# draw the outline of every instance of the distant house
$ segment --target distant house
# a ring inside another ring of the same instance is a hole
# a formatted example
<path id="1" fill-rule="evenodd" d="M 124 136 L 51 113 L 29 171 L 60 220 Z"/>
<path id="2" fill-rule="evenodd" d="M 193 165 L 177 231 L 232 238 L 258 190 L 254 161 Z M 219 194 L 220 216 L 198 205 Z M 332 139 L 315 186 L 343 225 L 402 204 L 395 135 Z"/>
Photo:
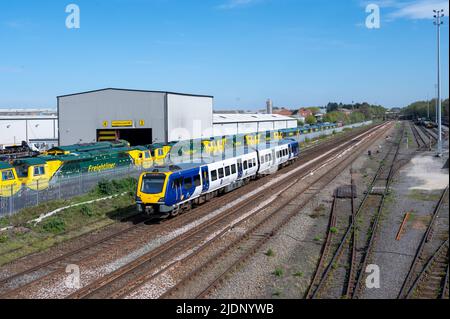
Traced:
<path id="1" fill-rule="evenodd" d="M 276 109 L 273 111 L 273 115 L 274 114 L 285 116 L 292 116 L 293 112 L 292 111 L 285 108 L 280 108 L 282 109 Z"/>
<path id="2" fill-rule="evenodd" d="M 313 116 L 314 115 L 313 111 L 309 109 L 301 108 L 301 109 L 294 111 L 293 114 L 295 117 L 299 117 L 306 118 L 309 116 Z"/>

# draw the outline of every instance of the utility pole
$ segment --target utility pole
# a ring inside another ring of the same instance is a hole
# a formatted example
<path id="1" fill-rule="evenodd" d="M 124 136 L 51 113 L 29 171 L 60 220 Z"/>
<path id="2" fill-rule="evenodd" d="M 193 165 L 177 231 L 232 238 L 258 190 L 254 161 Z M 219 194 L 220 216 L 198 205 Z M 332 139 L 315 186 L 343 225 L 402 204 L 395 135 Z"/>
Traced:
<path id="1" fill-rule="evenodd" d="M 428 93 L 427 95 L 427 120 L 431 120 L 430 117 L 430 103 Z"/>
<path id="2" fill-rule="evenodd" d="M 437 85 L 438 94 L 437 99 L 438 99 L 437 103 L 438 111 L 438 142 L 437 157 L 441 157 L 443 152 L 442 147 L 442 115 L 441 98 L 440 67 L 440 28 L 443 23 L 441 20 L 442 17 L 444 17 L 444 9 L 438 10 L 433 10 L 435 14 L 434 16 L 435 20 L 434 23 L 437 27 L 437 76 L 438 80 Z"/>

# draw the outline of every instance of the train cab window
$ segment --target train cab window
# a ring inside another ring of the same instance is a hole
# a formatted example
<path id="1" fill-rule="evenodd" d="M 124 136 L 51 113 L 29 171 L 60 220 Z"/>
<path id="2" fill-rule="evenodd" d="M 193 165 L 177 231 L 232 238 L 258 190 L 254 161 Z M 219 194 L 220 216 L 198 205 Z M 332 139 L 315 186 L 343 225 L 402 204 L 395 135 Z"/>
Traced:
<path id="1" fill-rule="evenodd" d="M 237 170 L 236 168 L 236 164 L 234 164 L 231 166 L 231 170 L 232 174 L 236 174 Z"/>
<path id="2" fill-rule="evenodd" d="M 248 162 L 246 161 L 244 161 L 244 170 L 247 170 L 248 168 Z"/>
<path id="3" fill-rule="evenodd" d="M 24 178 L 22 177 L 27 177 L 28 175 L 28 167 L 25 165 L 21 165 L 17 167 L 16 166 L 16 171 L 18 176 Z"/>
<path id="4" fill-rule="evenodd" d="M 36 176 L 40 176 L 45 175 L 45 170 L 44 166 L 37 166 L 33 168 L 35 169 L 34 170 L 33 175 Z"/>
<path id="5" fill-rule="evenodd" d="M 224 170 L 225 169 L 221 168 L 219 169 L 218 170 L 219 177 L 221 180 L 224 176 Z"/>
<path id="6" fill-rule="evenodd" d="M 201 185 L 200 176 L 201 175 L 198 175 L 194 176 L 194 183 L 195 187 L 197 187 Z"/>
<path id="7" fill-rule="evenodd" d="M 148 174 L 143 177 L 142 181 L 141 192 L 145 193 L 146 194 L 157 194 L 162 193 L 163 187 L 165 182 L 166 176 L 162 174 L 156 175 L 152 174 Z"/>
<path id="8" fill-rule="evenodd" d="M 192 178 L 190 177 L 186 178 L 184 178 L 184 187 L 186 190 L 190 190 L 191 189 L 193 184 L 192 183 Z"/>
<path id="9" fill-rule="evenodd" d="M 225 174 L 226 176 L 230 176 L 231 175 L 231 171 L 229 166 L 225 167 Z"/>
<path id="10" fill-rule="evenodd" d="M 215 170 L 211 171 L 211 179 L 212 181 L 216 181 L 217 179 L 217 172 L 218 171 Z"/>
<path id="11" fill-rule="evenodd" d="M 148 151 L 143 154 L 145 154 L 145 158 L 148 159 L 151 157 L 149 152 Z"/>
<path id="12" fill-rule="evenodd" d="M 12 170 L 4 170 L 6 171 L 2 171 L 1 177 L 2 175 L 2 181 L 7 181 L 12 180 L 14 179 L 14 175 Z"/>

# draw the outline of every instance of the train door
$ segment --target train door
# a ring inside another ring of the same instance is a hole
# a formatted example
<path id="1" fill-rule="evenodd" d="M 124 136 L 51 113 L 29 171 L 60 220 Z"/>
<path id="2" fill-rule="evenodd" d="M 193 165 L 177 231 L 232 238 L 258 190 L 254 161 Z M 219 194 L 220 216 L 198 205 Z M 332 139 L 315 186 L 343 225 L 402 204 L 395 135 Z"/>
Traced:
<path id="1" fill-rule="evenodd" d="M 182 185 L 182 178 L 180 177 L 176 178 L 175 178 L 172 183 L 172 189 L 174 190 L 175 200 L 176 204 L 177 203 L 183 200 Z"/>
<path id="2" fill-rule="evenodd" d="M 274 149 L 272 149 L 272 166 L 275 166 L 277 162 L 276 154 L 276 150 Z"/>
<path id="3" fill-rule="evenodd" d="M 238 159 L 237 162 L 238 178 L 239 179 L 241 179 L 243 176 L 243 170 L 242 159 Z"/>
<path id="4" fill-rule="evenodd" d="M 201 172 L 202 180 L 203 187 L 202 192 L 206 192 L 208 191 L 210 186 L 208 170 L 208 166 L 205 166 L 201 168 Z"/>

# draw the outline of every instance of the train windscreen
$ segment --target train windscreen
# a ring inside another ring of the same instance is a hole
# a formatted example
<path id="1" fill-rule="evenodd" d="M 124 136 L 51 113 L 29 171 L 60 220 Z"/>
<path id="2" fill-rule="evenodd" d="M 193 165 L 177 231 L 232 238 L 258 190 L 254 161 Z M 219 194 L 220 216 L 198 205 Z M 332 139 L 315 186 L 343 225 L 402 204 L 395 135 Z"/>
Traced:
<path id="1" fill-rule="evenodd" d="M 165 180 L 166 176 L 162 174 L 153 174 L 151 175 L 146 175 L 144 176 L 142 181 L 141 192 L 147 194 L 157 194 L 162 193 Z"/>

